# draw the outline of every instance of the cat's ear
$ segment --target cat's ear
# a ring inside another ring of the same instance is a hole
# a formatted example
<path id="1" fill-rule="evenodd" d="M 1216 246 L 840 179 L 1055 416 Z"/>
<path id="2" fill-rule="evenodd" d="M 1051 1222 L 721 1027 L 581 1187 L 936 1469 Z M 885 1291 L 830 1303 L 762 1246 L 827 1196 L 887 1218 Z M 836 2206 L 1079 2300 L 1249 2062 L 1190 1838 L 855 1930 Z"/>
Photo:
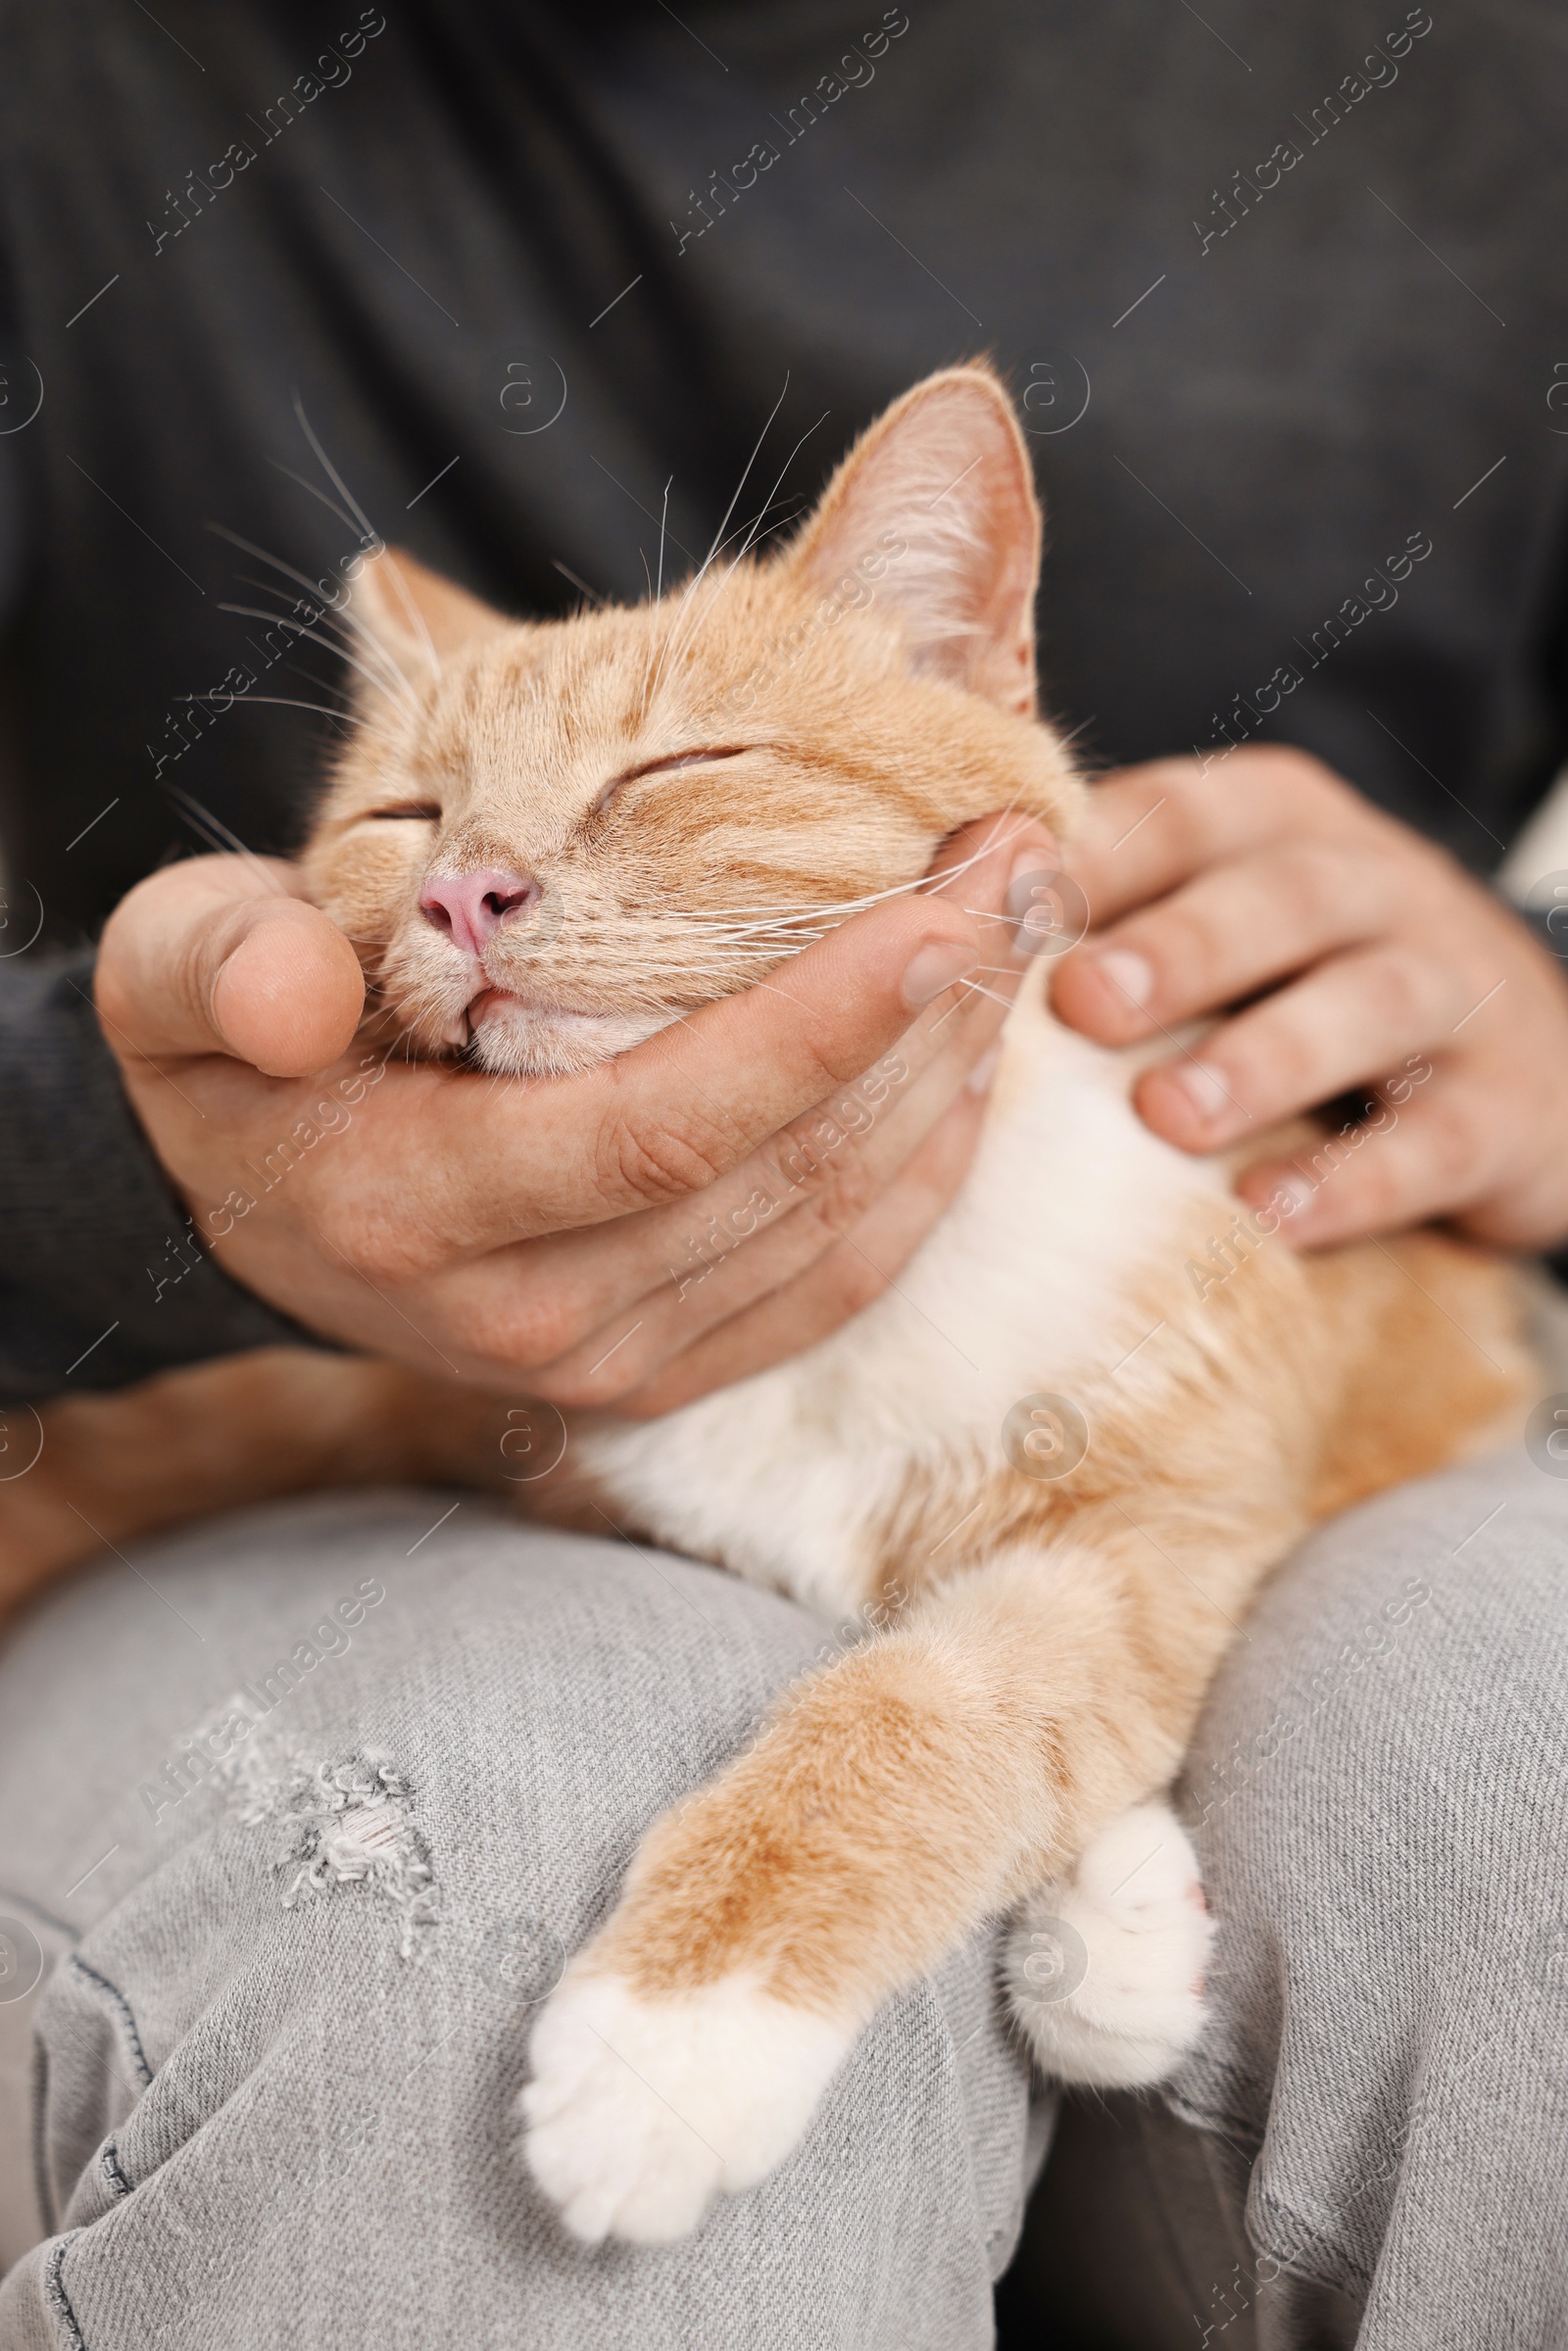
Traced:
<path id="1" fill-rule="evenodd" d="M 443 656 L 479 638 L 500 633 L 515 625 L 463 588 L 443 578 L 404 551 L 382 545 L 366 558 L 359 577 L 353 584 L 350 613 L 389 652 L 416 673 L 439 668 Z"/>
<path id="2" fill-rule="evenodd" d="M 970 366 L 935 374 L 901 398 L 862 437 L 841 466 L 789 559 L 825 595 L 856 582 L 875 610 L 895 612 L 906 629 L 915 671 L 942 678 L 1026 715 L 1035 710 L 1034 600 L 1041 553 L 1041 518 L 1028 453 L 1004 385 L 987 367 Z"/>

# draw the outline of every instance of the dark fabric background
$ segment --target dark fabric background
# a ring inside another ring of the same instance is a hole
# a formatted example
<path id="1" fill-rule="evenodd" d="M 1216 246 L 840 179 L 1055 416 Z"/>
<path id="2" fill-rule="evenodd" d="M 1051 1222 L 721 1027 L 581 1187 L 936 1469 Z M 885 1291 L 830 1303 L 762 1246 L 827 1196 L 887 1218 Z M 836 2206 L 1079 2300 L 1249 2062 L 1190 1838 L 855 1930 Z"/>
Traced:
<path id="1" fill-rule="evenodd" d="M 389 7 L 343 81 L 276 130 L 265 113 L 359 11 L 229 0 L 221 12 L 171 0 L 158 24 L 121 0 L 55 0 L 6 12 L 0 228 L 16 292 L 13 348 L 44 373 L 38 419 L 0 445 L 31 513 L 10 615 L 11 694 L 23 750 L 7 824 L 14 870 L 38 886 L 56 931 L 95 925 L 125 887 L 185 834 L 157 784 L 175 781 L 254 845 L 289 844 L 327 731 L 301 712 L 231 710 L 155 777 L 183 695 L 213 687 L 261 630 L 220 610 L 265 569 L 209 533 L 220 522 L 313 574 L 355 536 L 279 466 L 335 496 L 295 416 L 294 398 L 376 526 L 517 612 L 561 609 L 572 596 L 553 558 L 609 595 L 640 595 L 665 478 L 678 562 L 705 549 L 769 409 L 789 385 L 755 479 L 763 486 L 808 425 L 786 487 L 808 495 L 858 427 L 924 370 L 988 350 L 1024 394 L 1052 526 L 1041 612 L 1051 707 L 1100 759 L 1125 760 L 1221 739 L 1216 715 L 1268 679 L 1413 531 L 1434 554 L 1256 732 L 1298 740 L 1478 864 L 1491 863 L 1563 755 L 1564 435 L 1545 399 L 1568 341 L 1568 23 L 1556 7 L 1442 0 L 1388 84 L 1314 125 L 1311 113 L 1406 16 L 1398 5 L 1215 6 L 1212 31 L 1172 0 L 915 0 L 867 78 L 798 130 L 788 115 L 881 14 L 821 0 L 694 0 L 684 28 L 661 8 Z M 1224 225 L 1215 196 L 1290 138 L 1303 159 L 1204 253 L 1195 221 Z M 680 252 L 671 223 L 762 139 L 779 158 Z M 237 139 L 258 153 L 220 194 L 195 184 Z M 67 843 L 118 793 L 121 805 L 67 856 Z M 269 689 L 305 694 L 311 660 Z"/>

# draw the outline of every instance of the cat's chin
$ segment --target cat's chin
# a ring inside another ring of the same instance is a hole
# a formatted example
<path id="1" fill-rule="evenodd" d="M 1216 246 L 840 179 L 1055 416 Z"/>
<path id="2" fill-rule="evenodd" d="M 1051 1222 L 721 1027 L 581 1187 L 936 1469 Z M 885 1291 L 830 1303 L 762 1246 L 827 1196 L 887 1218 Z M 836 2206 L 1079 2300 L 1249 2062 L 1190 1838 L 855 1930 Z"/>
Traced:
<path id="1" fill-rule="evenodd" d="M 677 1015 L 672 1011 L 653 1009 L 622 1013 L 582 1013 L 541 1006 L 500 990 L 489 990 L 468 1008 L 471 1031 L 470 1058 L 489 1072 L 559 1077 L 580 1072 L 632 1048 L 670 1023 Z"/>

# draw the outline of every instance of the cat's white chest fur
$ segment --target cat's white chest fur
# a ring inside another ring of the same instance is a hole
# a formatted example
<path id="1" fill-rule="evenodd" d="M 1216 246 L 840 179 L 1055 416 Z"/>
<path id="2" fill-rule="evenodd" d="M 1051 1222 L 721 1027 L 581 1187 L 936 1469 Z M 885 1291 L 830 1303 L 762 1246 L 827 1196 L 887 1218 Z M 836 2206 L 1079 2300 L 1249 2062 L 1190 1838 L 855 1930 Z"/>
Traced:
<path id="1" fill-rule="evenodd" d="M 1133 1281 L 1167 1249 L 1196 1199 L 1225 1197 L 1220 1170 L 1158 1142 L 1139 1120 L 1127 1097 L 1146 1055 L 1112 1054 L 1058 1025 L 1048 1012 L 1037 967 L 1007 1023 L 989 1114 L 972 1170 L 956 1201 L 881 1299 L 807 1353 L 655 1422 L 637 1427 L 602 1426 L 582 1439 L 584 1464 L 661 1540 L 783 1590 L 831 1619 L 854 1614 L 872 1597 L 879 1570 L 868 1536 L 896 1502 L 913 1465 L 966 1458 L 1002 1470 L 1002 1425 L 1014 1403 L 1041 1391 L 1065 1396 L 1138 1344 Z"/>

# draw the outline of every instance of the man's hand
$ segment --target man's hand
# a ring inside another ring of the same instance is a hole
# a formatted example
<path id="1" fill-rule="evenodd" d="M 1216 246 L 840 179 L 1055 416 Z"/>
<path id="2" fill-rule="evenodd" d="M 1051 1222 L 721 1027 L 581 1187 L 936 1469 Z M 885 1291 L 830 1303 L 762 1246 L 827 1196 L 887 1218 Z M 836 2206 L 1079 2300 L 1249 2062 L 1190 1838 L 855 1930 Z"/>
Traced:
<path id="1" fill-rule="evenodd" d="M 500 1390 L 641 1414 L 662 1411 L 809 1346 L 885 1289 L 958 1189 L 978 1134 L 1002 1004 L 959 977 L 979 965 L 985 990 L 1010 997 L 1018 975 L 967 916 L 1001 913 L 1011 875 L 1056 861 L 1049 835 L 1014 818 L 966 828 L 939 860 L 949 893 L 897 897 L 852 920 L 750 992 L 703 1008 L 616 1060 L 574 1078 L 516 1082 L 402 1058 L 356 1036 L 365 992 L 352 946 L 325 916 L 297 897 L 288 865 L 232 857 L 202 858 L 156 873 L 130 893 L 106 928 L 96 979 L 99 1012 L 143 1127 L 219 1261 L 263 1298 L 327 1337 Z"/>
<path id="2" fill-rule="evenodd" d="M 1289 749 L 1238 750 L 1210 773 L 1175 759 L 1122 771 L 1097 787 L 1084 829 L 1063 859 L 1088 899 L 1095 930 L 1055 970 L 1053 1004 L 1062 1020 L 1106 1045 L 1139 1043 L 1244 1004 L 1191 1051 L 1175 1050 L 1140 1079 L 1135 1103 L 1152 1131 L 1194 1153 L 1233 1148 L 1340 1094 L 1430 1066 L 1430 1077 L 1393 1087 L 1397 1108 L 1319 1181 L 1276 1157 L 1250 1167 L 1237 1188 L 1255 1206 L 1287 1190 L 1298 1203 L 1279 1229 L 1298 1245 L 1317 1246 L 1444 1216 L 1474 1238 L 1512 1248 L 1550 1248 L 1568 1235 L 1568 988 L 1556 963 L 1505 906 L 1421 836 L 1377 810 L 1315 759 Z"/>

